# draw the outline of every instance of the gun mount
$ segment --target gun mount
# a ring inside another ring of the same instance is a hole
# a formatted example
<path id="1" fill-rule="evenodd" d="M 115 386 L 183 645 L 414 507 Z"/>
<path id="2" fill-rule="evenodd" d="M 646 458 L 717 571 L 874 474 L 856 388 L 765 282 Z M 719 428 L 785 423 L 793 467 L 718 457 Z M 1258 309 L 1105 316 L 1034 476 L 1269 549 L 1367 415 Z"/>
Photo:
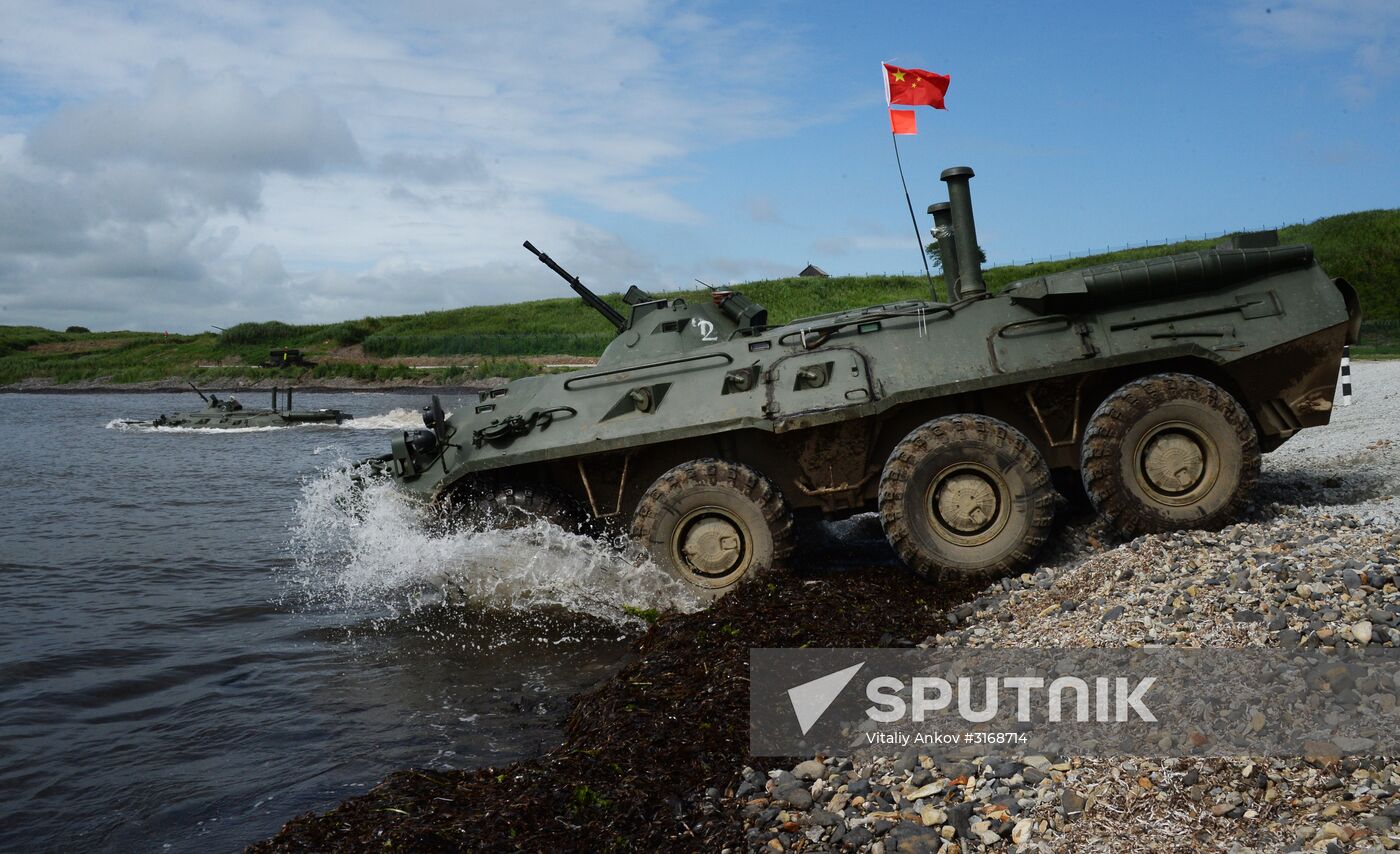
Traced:
<path id="1" fill-rule="evenodd" d="M 627 329 L 627 322 L 620 313 L 589 289 L 576 277 L 569 273 L 546 254 L 540 251 L 528 240 L 522 245 L 544 264 L 566 281 L 585 303 L 600 313 L 619 333 Z"/>

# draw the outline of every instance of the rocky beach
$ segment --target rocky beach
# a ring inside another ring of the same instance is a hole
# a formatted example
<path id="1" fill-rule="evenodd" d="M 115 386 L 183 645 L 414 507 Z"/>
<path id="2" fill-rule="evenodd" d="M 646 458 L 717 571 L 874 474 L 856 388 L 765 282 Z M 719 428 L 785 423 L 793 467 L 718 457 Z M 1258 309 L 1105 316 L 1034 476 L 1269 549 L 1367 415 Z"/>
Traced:
<path id="1" fill-rule="evenodd" d="M 1093 521 L 1063 535 L 1060 554 L 1034 572 L 1006 579 L 946 613 L 947 629 L 923 640 L 920 646 L 937 647 L 1319 647 L 1400 645 L 1400 441 L 1393 426 L 1400 413 L 1400 364 L 1363 362 L 1355 370 L 1365 403 L 1336 411 L 1332 426 L 1296 437 L 1265 460 L 1260 488 L 1247 518 L 1218 532 L 1189 531 L 1143 537 L 1114 545 L 1112 535 Z M 1093 758 L 1029 756 L 1016 760 L 989 755 L 973 761 L 941 765 L 915 751 L 858 765 L 840 757 L 825 757 L 778 769 L 747 767 L 735 795 L 744 816 L 747 847 L 775 851 L 964 851 L 995 847 L 1031 851 L 1374 851 L 1400 849 L 1400 764 L 1394 756 L 1342 760 Z"/>
<path id="2" fill-rule="evenodd" d="M 1396 757 L 1179 759 L 1156 756 L 981 756 L 950 763 L 913 751 L 863 761 L 837 756 L 758 758 L 747 756 L 747 650 L 767 646 L 863 646 L 956 648 L 1093 647 L 1400 647 L 1400 364 L 1368 361 L 1355 365 L 1356 405 L 1335 411 L 1332 426 L 1304 432 L 1267 457 L 1255 499 L 1239 520 L 1219 531 L 1189 531 L 1123 540 L 1071 501 L 1059 508 L 1064 522 L 1034 570 L 978 589 L 927 585 L 898 568 L 870 518 L 808 545 L 795 573 L 748 585 L 706 612 L 661 616 L 636 643 L 631 659 L 616 676 L 576 700 L 560 746 L 524 763 L 468 772 L 402 772 L 327 814 L 301 816 L 254 850 L 460 849 L 943 852 L 977 851 L 1375 851 L 1400 849 L 1400 764 Z"/>

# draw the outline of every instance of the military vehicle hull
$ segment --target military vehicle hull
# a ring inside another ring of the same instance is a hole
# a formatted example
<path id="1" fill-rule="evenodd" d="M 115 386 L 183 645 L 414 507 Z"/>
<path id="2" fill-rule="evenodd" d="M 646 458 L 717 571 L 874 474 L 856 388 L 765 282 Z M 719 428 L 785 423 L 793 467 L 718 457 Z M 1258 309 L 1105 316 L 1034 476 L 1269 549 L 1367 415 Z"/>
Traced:
<path id="1" fill-rule="evenodd" d="M 1361 317 L 1353 288 L 1324 274 L 1308 247 L 1232 248 L 1084 269 L 1014 284 L 995 296 L 981 290 L 971 219 L 965 172 L 951 169 L 950 194 L 973 241 L 955 246 L 963 267 L 950 302 L 918 300 L 808 318 L 774 328 L 735 320 L 736 310 L 664 300 L 633 304 L 633 317 L 594 369 L 518 380 L 453 413 L 428 417 L 432 429 L 398 438 L 386 463 L 402 487 L 433 501 L 466 498 L 467 513 L 504 496 L 525 509 L 543 492 L 573 500 L 587 516 L 628 526 L 663 566 L 713 596 L 753 572 L 781 564 L 791 548 L 791 515 L 835 518 L 875 509 L 900 556 L 929 578 L 994 574 L 1026 566 L 1049 533 L 1053 473 L 1057 483 L 1081 482 L 1097 508 L 1128 533 L 1223 524 L 1240 508 L 1258 471 L 1258 454 L 1329 420 L 1342 347 L 1355 339 Z"/>
<path id="2" fill-rule="evenodd" d="M 220 399 L 215 395 L 206 396 L 195 387 L 196 392 L 206 403 L 205 408 L 199 411 L 162 414 L 149 424 L 158 427 L 179 427 L 205 429 L 239 429 L 269 427 L 287 427 L 305 424 L 339 424 L 352 419 L 352 415 L 337 409 L 291 410 L 292 396 L 291 388 L 286 391 L 286 408 L 278 409 L 278 388 L 272 388 L 272 409 L 247 409 L 234 398 Z"/>
<path id="3" fill-rule="evenodd" d="M 353 419 L 352 415 L 334 409 L 289 411 L 257 410 L 215 411 L 204 410 L 193 412 L 163 414 L 150 423 L 155 427 L 187 427 L 205 429 L 235 429 L 259 427 L 285 427 L 306 424 L 338 424 Z"/>

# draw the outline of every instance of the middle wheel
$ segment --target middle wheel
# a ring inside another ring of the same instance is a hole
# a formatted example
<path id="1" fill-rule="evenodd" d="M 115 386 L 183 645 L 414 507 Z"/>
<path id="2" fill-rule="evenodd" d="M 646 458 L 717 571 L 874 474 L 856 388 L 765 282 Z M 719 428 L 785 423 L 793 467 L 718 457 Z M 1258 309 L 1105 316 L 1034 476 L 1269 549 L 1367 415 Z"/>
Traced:
<path id="1" fill-rule="evenodd" d="M 716 459 L 700 459 L 676 466 L 656 480 L 641 499 L 633 519 L 632 534 L 660 565 L 687 584 L 704 600 L 711 601 L 727 593 L 744 578 L 783 565 L 793 548 L 793 522 L 791 512 L 778 487 L 750 466 Z"/>
<path id="2" fill-rule="evenodd" d="M 935 419 L 914 430 L 897 445 L 886 464 L 880 484 L 878 511 L 888 539 L 901 558 L 916 572 L 934 581 L 949 575 L 984 579 L 1027 566 L 1047 538 L 1053 517 L 1054 496 L 1049 471 L 1039 451 L 1023 434 L 1002 421 L 987 416 L 964 414 Z"/>

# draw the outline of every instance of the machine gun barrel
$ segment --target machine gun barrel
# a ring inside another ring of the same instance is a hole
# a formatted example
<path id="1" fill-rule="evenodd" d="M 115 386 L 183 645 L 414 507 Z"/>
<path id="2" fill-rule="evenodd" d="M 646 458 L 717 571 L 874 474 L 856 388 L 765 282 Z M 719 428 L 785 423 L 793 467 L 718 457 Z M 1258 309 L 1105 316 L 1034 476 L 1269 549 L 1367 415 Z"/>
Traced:
<path id="1" fill-rule="evenodd" d="M 201 390 L 197 387 L 191 382 L 187 380 L 187 384 L 199 395 L 204 402 L 208 403 L 208 399 Z"/>
<path id="2" fill-rule="evenodd" d="M 601 314 L 620 332 L 626 329 L 627 323 L 622 315 L 588 288 L 577 278 L 565 270 L 546 254 L 541 252 L 528 240 L 522 245 L 543 263 L 570 284 L 571 288 L 582 298 L 584 302 Z"/>

